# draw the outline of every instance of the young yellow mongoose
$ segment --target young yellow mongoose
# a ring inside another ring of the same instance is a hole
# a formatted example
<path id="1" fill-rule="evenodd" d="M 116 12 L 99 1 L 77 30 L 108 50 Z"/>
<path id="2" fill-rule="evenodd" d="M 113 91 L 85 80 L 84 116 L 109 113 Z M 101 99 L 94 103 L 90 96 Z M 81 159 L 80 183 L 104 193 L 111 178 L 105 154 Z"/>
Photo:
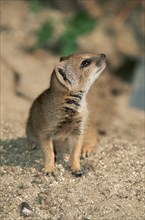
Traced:
<path id="1" fill-rule="evenodd" d="M 106 66 L 105 59 L 106 56 L 103 54 L 74 54 L 64 57 L 60 58 L 60 62 L 56 65 L 52 74 L 49 88 L 36 98 L 31 107 L 26 129 L 26 132 L 28 140 L 36 142 L 41 146 L 44 154 L 44 173 L 52 173 L 55 168 L 55 146 L 60 145 L 69 145 L 71 150 L 70 157 L 70 166 L 72 171 L 77 175 L 81 170 L 80 165 L 80 156 L 88 156 L 91 152 L 95 150 L 96 146 L 96 139 L 95 135 L 92 135 L 91 125 L 87 119 L 88 115 L 86 100 L 86 96 L 90 88 L 93 83 L 99 76 Z"/>

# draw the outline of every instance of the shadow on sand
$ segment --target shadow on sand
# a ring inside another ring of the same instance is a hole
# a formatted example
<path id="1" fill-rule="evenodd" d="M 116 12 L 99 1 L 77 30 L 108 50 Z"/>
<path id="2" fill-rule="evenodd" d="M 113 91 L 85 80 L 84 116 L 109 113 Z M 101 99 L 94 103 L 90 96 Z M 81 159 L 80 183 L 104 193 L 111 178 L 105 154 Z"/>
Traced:
<path id="1" fill-rule="evenodd" d="M 2 140 L 0 141 L 1 151 L 1 160 L 0 165 L 2 166 L 6 165 L 7 166 L 19 166 L 23 168 L 26 167 L 33 167 L 38 169 L 39 167 L 39 170 L 41 165 L 42 167 L 42 158 L 41 149 L 39 148 L 32 150 L 27 146 L 27 142 L 26 138 L 22 137 L 18 137 L 20 138 L 7 140 Z"/>
<path id="2" fill-rule="evenodd" d="M 28 140 L 24 137 L 18 137 L 17 139 L 1 140 L 0 139 L 1 155 L 0 166 L 19 166 L 22 168 L 28 167 L 32 167 L 40 171 L 43 167 L 43 155 L 40 147 L 37 146 L 35 149 L 32 149 L 31 146 L 28 146 L 27 141 Z M 64 154 L 67 153 L 68 153 L 68 149 L 65 149 L 65 151 L 60 151 L 62 150 L 57 149 L 57 156 L 56 160 L 57 164 L 63 164 L 63 166 L 68 167 L 68 163 L 64 161 Z"/>

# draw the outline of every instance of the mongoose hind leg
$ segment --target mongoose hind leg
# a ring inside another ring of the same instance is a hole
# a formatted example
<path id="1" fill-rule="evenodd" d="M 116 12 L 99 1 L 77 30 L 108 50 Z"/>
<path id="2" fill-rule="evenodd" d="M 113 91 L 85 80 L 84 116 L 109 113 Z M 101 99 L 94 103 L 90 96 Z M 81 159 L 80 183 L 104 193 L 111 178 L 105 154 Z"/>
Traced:
<path id="1" fill-rule="evenodd" d="M 67 154 L 68 156 L 70 152 L 70 145 L 68 139 L 68 138 L 62 141 L 63 140 L 55 140 L 54 143 L 54 150 L 57 162 L 60 163 L 67 158 Z"/>
<path id="2" fill-rule="evenodd" d="M 81 150 L 81 158 L 89 157 L 91 155 L 95 153 L 96 153 L 97 143 L 97 135 L 96 128 L 94 124 L 89 123 L 86 128 L 84 133 L 84 137 L 83 144 Z"/>
<path id="3" fill-rule="evenodd" d="M 38 143 L 34 138 L 29 138 L 31 137 L 27 138 L 27 144 L 28 150 L 31 150 L 29 151 L 33 150 L 32 151 L 35 150 L 36 150 L 39 144 Z"/>

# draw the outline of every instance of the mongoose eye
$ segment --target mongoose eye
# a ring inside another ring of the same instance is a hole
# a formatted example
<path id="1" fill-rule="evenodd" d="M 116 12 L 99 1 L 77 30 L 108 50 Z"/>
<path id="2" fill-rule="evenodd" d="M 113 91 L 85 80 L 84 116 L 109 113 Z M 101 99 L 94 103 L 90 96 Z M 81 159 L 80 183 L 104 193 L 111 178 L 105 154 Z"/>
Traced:
<path id="1" fill-rule="evenodd" d="M 92 63 L 92 60 L 91 59 L 88 59 L 84 60 L 81 64 L 81 68 L 84 68 L 88 66 Z"/>

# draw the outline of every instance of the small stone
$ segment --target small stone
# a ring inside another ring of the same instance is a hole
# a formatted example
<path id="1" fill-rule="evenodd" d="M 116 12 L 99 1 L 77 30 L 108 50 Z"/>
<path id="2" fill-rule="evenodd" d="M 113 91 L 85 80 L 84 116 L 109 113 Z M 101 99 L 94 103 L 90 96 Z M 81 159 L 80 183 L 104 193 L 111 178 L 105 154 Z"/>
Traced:
<path id="1" fill-rule="evenodd" d="M 24 202 L 23 201 L 20 205 L 20 215 L 23 216 L 32 216 L 33 215 L 33 211 L 31 207 L 30 207 L 28 203 Z"/>

